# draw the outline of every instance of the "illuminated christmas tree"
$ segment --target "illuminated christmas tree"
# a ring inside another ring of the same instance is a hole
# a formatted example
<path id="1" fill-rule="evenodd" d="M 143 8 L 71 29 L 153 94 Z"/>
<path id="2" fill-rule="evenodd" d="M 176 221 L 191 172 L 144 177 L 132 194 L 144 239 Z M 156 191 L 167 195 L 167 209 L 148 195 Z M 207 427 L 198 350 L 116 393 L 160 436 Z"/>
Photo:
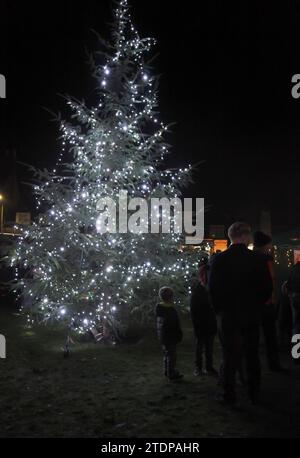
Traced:
<path id="1" fill-rule="evenodd" d="M 99 96 L 98 104 L 93 109 L 72 99 L 67 102 L 72 111 L 72 120 L 61 124 L 63 142 L 61 155 L 53 172 L 35 170 L 39 183 L 33 187 L 41 214 L 31 226 L 23 229 L 10 264 L 26 269 L 26 274 L 16 280 L 15 289 L 21 290 L 24 296 L 30 299 L 30 305 L 26 310 L 30 324 L 33 320 L 45 321 L 54 319 L 82 333 L 95 328 L 101 333 L 108 329 L 116 334 L 120 333 L 130 320 L 147 321 L 155 303 L 159 287 L 165 284 L 173 286 L 178 292 L 178 303 L 182 305 L 191 272 L 189 256 L 179 251 L 181 238 L 179 233 L 157 234 L 133 233 L 120 228 L 114 233 L 101 233 L 97 206 L 100 198 L 109 197 L 117 201 L 126 190 L 128 197 L 159 198 L 172 198 L 181 197 L 181 188 L 190 182 L 191 167 L 176 171 L 163 169 L 162 164 L 169 149 L 163 137 L 168 128 L 160 121 L 157 109 L 157 80 L 146 63 L 145 55 L 152 49 L 153 39 L 141 39 L 132 24 L 126 0 L 121 0 L 116 8 L 112 44 L 103 54 L 105 61 L 94 66 Z M 146 221 L 139 221 L 139 225 L 146 225 Z"/>

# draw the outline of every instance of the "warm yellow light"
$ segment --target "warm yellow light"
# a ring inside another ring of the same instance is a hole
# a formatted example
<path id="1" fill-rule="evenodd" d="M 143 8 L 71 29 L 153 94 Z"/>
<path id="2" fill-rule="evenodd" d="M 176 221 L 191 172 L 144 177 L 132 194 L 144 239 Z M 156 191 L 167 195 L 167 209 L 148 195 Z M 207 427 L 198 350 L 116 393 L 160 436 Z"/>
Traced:
<path id="1" fill-rule="evenodd" d="M 0 200 L 1 202 L 4 198 L 4 197 L 1 193 L 0 195 Z"/>
<path id="2" fill-rule="evenodd" d="M 214 252 L 221 251 L 225 251 L 227 249 L 228 245 L 228 243 L 226 239 L 215 239 L 213 243 L 213 246 Z"/>

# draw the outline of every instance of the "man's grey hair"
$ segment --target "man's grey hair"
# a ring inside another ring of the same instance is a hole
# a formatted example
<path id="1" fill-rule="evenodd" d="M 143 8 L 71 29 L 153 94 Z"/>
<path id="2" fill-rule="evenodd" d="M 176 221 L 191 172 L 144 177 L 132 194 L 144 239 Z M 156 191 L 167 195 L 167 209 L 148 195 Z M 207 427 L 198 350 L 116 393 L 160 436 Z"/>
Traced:
<path id="1" fill-rule="evenodd" d="M 244 222 L 235 222 L 229 227 L 228 232 L 228 236 L 232 242 L 232 240 L 234 240 L 238 239 L 245 235 L 250 235 L 251 233 L 251 228 L 249 224 Z"/>

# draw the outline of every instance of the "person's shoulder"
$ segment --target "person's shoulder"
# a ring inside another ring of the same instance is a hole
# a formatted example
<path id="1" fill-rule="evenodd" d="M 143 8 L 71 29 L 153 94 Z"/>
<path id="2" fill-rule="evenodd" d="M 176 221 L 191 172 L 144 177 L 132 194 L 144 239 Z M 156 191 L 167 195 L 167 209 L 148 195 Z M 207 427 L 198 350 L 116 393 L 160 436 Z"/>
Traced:
<path id="1" fill-rule="evenodd" d="M 156 314 L 160 312 L 162 309 L 162 307 L 160 303 L 157 303 L 155 307 L 155 310 Z"/>
<path id="2" fill-rule="evenodd" d="M 218 263 L 220 262 L 228 256 L 229 252 L 229 250 L 227 249 L 223 251 L 214 255 L 213 256 L 211 259 L 210 265 L 214 263 Z"/>
<path id="3" fill-rule="evenodd" d="M 216 253 L 213 258 L 214 260 L 218 260 L 223 258 L 223 257 L 227 255 L 227 250 L 228 252 L 227 248 L 226 250 L 219 253 Z"/>
<path id="4" fill-rule="evenodd" d="M 273 257 L 271 255 L 254 250 L 248 250 L 251 254 L 252 257 L 259 262 L 265 262 L 272 261 L 273 259 Z"/>
<path id="5" fill-rule="evenodd" d="M 215 254 L 212 258 L 210 262 L 209 269 L 210 274 L 213 271 L 223 268 L 224 265 L 226 265 L 228 256 L 228 250 L 225 250 L 225 251 Z"/>
<path id="6" fill-rule="evenodd" d="M 177 313 L 176 307 L 174 305 L 172 306 L 167 307 L 161 304 L 162 303 L 157 303 L 156 308 L 156 313 L 163 314 Z"/>
<path id="7" fill-rule="evenodd" d="M 272 255 L 268 253 L 264 253 L 257 250 L 249 250 L 255 255 L 263 259 L 269 259 L 267 260 L 271 259 L 270 260 L 272 259 Z"/>
<path id="8" fill-rule="evenodd" d="M 260 271 L 264 270 L 269 269 L 268 266 L 273 260 L 272 256 L 267 255 L 262 253 L 260 253 L 254 250 L 255 251 L 252 251 L 253 266 L 254 268 L 259 270 Z"/>

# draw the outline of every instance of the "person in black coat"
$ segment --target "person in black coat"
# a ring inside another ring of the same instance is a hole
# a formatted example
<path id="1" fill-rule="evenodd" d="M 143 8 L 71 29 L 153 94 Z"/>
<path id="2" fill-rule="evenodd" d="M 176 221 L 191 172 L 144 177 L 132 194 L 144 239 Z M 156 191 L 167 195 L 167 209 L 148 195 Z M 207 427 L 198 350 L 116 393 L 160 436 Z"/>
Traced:
<path id="1" fill-rule="evenodd" d="M 177 345 L 182 339 L 183 335 L 178 314 L 173 302 L 174 296 L 173 290 L 167 286 L 160 288 L 159 295 L 161 302 L 156 305 L 155 313 L 156 317 L 157 335 L 163 349 L 164 375 L 170 380 L 178 380 L 184 376 L 176 370 L 177 350 Z"/>
<path id="2" fill-rule="evenodd" d="M 287 282 L 286 287 L 289 297 L 291 305 L 292 311 L 292 330 L 293 334 L 300 334 L 300 262 L 297 262 L 292 268 Z"/>
<path id="3" fill-rule="evenodd" d="M 265 343 L 268 364 L 271 371 L 275 372 L 288 373 L 287 369 L 281 366 L 279 356 L 279 350 L 276 321 L 277 323 L 277 310 L 274 291 L 275 281 L 274 266 L 274 262 L 272 254 L 272 246 L 271 244 L 272 240 L 270 236 L 260 231 L 256 231 L 254 234 L 254 250 L 259 254 L 269 270 L 273 284 L 273 292 L 265 303 L 262 309 L 262 327 Z"/>
<path id="4" fill-rule="evenodd" d="M 292 316 L 291 301 L 288 293 L 287 286 L 288 281 L 287 280 L 283 282 L 281 287 L 280 294 L 279 306 L 278 315 L 278 324 L 279 340 L 279 344 L 281 348 L 288 348 L 290 345 L 292 334 Z"/>
<path id="5" fill-rule="evenodd" d="M 213 366 L 213 349 L 214 339 L 217 332 L 217 326 L 215 313 L 212 306 L 209 294 L 206 287 L 198 281 L 193 285 L 190 303 L 190 309 L 192 322 L 196 339 L 196 355 L 194 375 L 199 376 L 207 373 L 211 375 L 219 375 Z M 205 371 L 203 367 L 203 354 L 205 351 Z"/>
<path id="6" fill-rule="evenodd" d="M 241 364 L 241 358 L 245 358 L 249 396 L 253 403 L 258 402 L 260 385 L 260 364 L 258 351 L 259 347 L 259 332 L 262 307 L 272 294 L 273 286 L 271 277 L 266 265 L 258 255 L 247 248 L 252 239 L 250 225 L 238 222 L 229 227 L 228 235 L 231 241 L 231 245 L 228 249 L 214 257 L 211 264 L 209 276 L 209 288 L 214 309 L 220 316 L 220 328 L 219 333 L 222 345 L 223 359 L 223 373 L 222 382 L 224 393 L 218 400 L 222 402 L 231 404 L 236 402 L 236 373 Z"/>

